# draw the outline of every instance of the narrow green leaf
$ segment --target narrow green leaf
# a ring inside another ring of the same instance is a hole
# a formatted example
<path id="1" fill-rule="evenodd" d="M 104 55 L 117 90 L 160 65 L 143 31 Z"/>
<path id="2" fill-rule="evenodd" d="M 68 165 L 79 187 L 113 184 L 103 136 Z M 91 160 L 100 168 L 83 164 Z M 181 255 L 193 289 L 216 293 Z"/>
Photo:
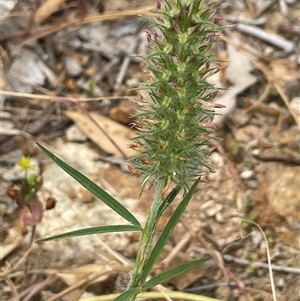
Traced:
<path id="1" fill-rule="evenodd" d="M 184 212 L 196 189 L 199 183 L 200 179 L 200 178 L 195 181 L 195 182 L 191 188 L 185 196 L 174 212 L 172 216 L 165 227 L 155 246 L 152 251 L 148 260 L 145 266 L 141 276 L 140 283 L 143 284 L 145 283 L 146 279 L 150 273 L 154 264 L 159 256 L 174 229 L 180 218 Z"/>
<path id="2" fill-rule="evenodd" d="M 175 267 L 152 278 L 152 279 L 145 283 L 144 287 L 143 285 L 143 290 L 145 290 L 149 289 L 158 284 L 162 283 L 167 280 L 177 276 L 186 272 L 191 269 L 197 267 L 195 266 L 200 265 L 205 262 L 208 258 L 204 258 L 195 260 L 187 262 L 186 262 Z"/>
<path id="3" fill-rule="evenodd" d="M 181 190 L 181 186 L 177 185 L 168 195 L 165 199 L 161 204 L 159 208 L 158 212 L 157 221 L 161 216 L 162 214 L 166 209 L 174 200 L 177 195 L 180 191 Z"/>
<path id="4" fill-rule="evenodd" d="M 116 298 L 115 297 L 114 301 L 125 301 L 129 299 L 131 297 L 135 296 L 139 292 L 139 288 L 134 288 L 127 290 L 122 293 Z"/>
<path id="5" fill-rule="evenodd" d="M 115 232 L 136 231 L 140 231 L 143 229 L 139 226 L 135 225 L 111 225 L 107 226 L 101 226 L 95 227 L 76 230 L 49 237 L 37 241 L 37 243 L 40 243 L 48 241 L 56 240 L 69 237 L 74 237 L 88 235 L 94 234 L 98 234 L 111 232 Z"/>
<path id="6" fill-rule="evenodd" d="M 66 172 L 82 185 L 84 187 L 103 202 L 113 210 L 121 216 L 132 224 L 138 226 L 142 227 L 139 222 L 125 207 L 97 185 L 92 181 L 81 173 L 64 162 L 38 143 L 37 144 L 41 149 L 48 156 L 58 165 Z"/>

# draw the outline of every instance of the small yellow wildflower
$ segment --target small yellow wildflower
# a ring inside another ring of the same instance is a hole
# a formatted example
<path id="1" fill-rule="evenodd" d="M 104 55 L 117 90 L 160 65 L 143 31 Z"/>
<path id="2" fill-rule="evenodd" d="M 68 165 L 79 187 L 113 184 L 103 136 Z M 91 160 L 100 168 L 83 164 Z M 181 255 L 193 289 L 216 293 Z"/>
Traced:
<path id="1" fill-rule="evenodd" d="M 30 164 L 30 157 L 25 157 L 27 156 L 22 155 L 21 159 L 19 160 L 18 164 L 21 168 L 21 169 L 26 171 L 31 169 L 32 170 L 34 168 L 33 165 Z"/>

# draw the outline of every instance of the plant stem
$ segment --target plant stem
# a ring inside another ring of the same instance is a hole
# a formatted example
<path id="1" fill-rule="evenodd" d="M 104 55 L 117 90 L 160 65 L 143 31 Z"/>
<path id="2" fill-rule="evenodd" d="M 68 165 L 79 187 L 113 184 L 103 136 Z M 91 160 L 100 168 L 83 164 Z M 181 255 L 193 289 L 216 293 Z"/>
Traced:
<path id="1" fill-rule="evenodd" d="M 161 195 L 165 185 L 165 180 L 160 180 L 156 187 L 156 191 L 145 226 L 143 230 L 141 239 L 138 251 L 137 258 L 131 281 L 129 285 L 128 289 L 141 286 L 140 280 L 141 272 L 143 271 L 145 264 L 146 264 L 151 252 L 156 229 L 157 228 L 159 209 L 161 201 Z M 129 300 L 131 301 L 135 300 L 135 295 Z"/>

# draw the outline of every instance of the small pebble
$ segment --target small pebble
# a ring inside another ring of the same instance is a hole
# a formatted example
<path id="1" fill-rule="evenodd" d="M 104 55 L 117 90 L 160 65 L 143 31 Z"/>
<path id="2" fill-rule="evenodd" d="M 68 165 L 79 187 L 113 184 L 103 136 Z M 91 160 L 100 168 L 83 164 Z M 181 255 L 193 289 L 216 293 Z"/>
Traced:
<path id="1" fill-rule="evenodd" d="M 200 206 L 201 210 L 205 210 L 213 205 L 214 201 L 212 200 L 210 200 L 204 203 Z"/>
<path id="2" fill-rule="evenodd" d="M 257 156 L 261 153 L 261 150 L 257 148 L 252 150 L 252 155 Z"/>
<path id="3" fill-rule="evenodd" d="M 81 65 L 80 62 L 79 62 L 73 58 L 69 56 L 66 56 L 65 59 L 65 66 L 67 73 L 70 77 L 75 77 L 79 76 L 82 72 L 83 70 Z"/>
<path id="4" fill-rule="evenodd" d="M 251 298 L 250 294 L 246 293 L 244 294 L 240 296 L 239 295 L 238 301 L 254 301 L 252 297 Z"/>
<path id="5" fill-rule="evenodd" d="M 229 300 L 231 293 L 231 291 L 229 287 L 227 286 L 220 286 L 222 287 L 218 287 L 215 292 L 215 297 L 221 300 Z"/>
<path id="6" fill-rule="evenodd" d="M 253 175 L 253 171 L 251 170 L 244 170 L 240 175 L 242 179 L 246 180 L 251 178 Z"/>
<path id="7" fill-rule="evenodd" d="M 201 206 L 201 210 L 205 212 L 206 215 L 211 217 L 215 215 L 222 210 L 223 206 L 220 204 L 215 203 L 213 200 L 209 200 Z"/>
<path id="8" fill-rule="evenodd" d="M 223 213 L 222 215 L 219 211 L 218 214 L 217 212 L 215 218 L 217 222 L 222 223 L 224 222 L 224 218 Z"/>
<path id="9" fill-rule="evenodd" d="M 261 233 L 257 231 L 253 231 L 251 236 L 253 245 L 256 246 L 258 246 L 262 240 L 262 238 L 263 238 Z"/>
<path id="10" fill-rule="evenodd" d="M 214 168 L 219 168 L 223 166 L 224 166 L 224 160 L 222 156 L 217 152 L 213 152 L 210 156 L 210 159 L 213 164 Z"/>
<path id="11" fill-rule="evenodd" d="M 279 278 L 277 283 L 277 287 L 280 288 L 284 288 L 286 284 L 285 281 L 285 279 L 283 278 Z"/>
<path id="12" fill-rule="evenodd" d="M 66 132 L 66 137 L 67 141 L 72 142 L 85 142 L 87 140 L 87 136 L 79 129 L 78 128 L 77 126 L 73 125 L 74 126 L 69 127 Z"/>
<path id="13" fill-rule="evenodd" d="M 247 184 L 249 188 L 253 189 L 257 189 L 258 187 L 259 186 L 257 181 L 255 180 L 250 180 L 246 182 L 248 183 Z"/>

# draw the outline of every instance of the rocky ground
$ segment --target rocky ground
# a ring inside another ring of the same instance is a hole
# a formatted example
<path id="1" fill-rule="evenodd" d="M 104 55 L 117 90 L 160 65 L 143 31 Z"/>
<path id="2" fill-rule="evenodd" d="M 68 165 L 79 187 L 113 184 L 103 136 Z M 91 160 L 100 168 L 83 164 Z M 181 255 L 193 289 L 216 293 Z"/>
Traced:
<path id="1" fill-rule="evenodd" d="M 34 240 L 80 228 L 123 222 L 120 218 L 47 158 L 34 143 L 38 141 L 89 177 L 120 201 L 143 222 L 146 218 L 153 193 L 152 189 L 146 190 L 140 198 L 140 179 L 128 172 L 124 155 L 131 156 L 127 145 L 135 134 L 129 125 L 131 116 L 135 109 L 133 89 L 145 80 L 139 64 L 132 54 L 148 51 L 144 31 L 147 24 L 137 15 L 146 14 L 156 1 L 62 1 L 35 1 L 12 0 L 2 2 L 1 37 L 1 133 L 0 142 L 1 164 L 1 276 L 0 291 L 4 300 L 112 300 L 111 294 L 119 293 L 126 287 L 137 248 L 139 236 L 135 233 L 116 233 L 73 238 L 40 244 L 31 244 L 31 237 L 34 233 Z M 158 273 L 181 262 L 208 254 L 211 259 L 201 266 L 184 275 L 163 284 L 165 288 L 228 301 L 257 300 L 272 300 L 271 283 L 267 262 L 269 250 L 278 301 L 300 301 L 300 242 L 299 238 L 300 198 L 300 131 L 300 72 L 299 24 L 300 8 L 298 1 L 286 0 L 253 1 L 227 0 L 220 4 L 218 13 L 226 25 L 214 50 L 219 57 L 229 61 L 227 68 L 212 79 L 216 84 L 225 88 L 216 101 L 227 106 L 215 121 L 221 140 L 211 157 L 212 165 L 216 173 L 205 172 L 199 188 L 155 268 L 153 273 Z M 33 234 L 32 227 L 25 227 L 21 218 L 27 213 L 8 197 L 8 188 L 13 184 L 19 187 L 22 175 L 17 164 L 22 154 L 30 156 L 36 172 L 42 176 L 43 184 L 38 194 L 44 204 L 56 203 L 53 209 L 45 211 Z M 161 219 L 159 227 L 161 230 L 172 213 L 172 207 Z"/>

